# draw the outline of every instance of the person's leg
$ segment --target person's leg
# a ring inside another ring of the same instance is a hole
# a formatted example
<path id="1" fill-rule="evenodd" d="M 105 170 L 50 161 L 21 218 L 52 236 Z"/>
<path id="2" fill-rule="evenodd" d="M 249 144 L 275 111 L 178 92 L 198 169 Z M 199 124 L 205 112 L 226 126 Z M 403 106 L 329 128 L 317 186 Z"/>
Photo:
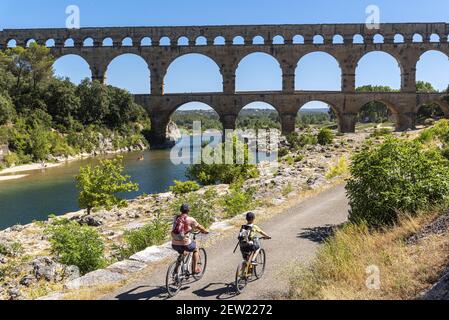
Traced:
<path id="1" fill-rule="evenodd" d="M 192 243 L 189 247 L 190 252 L 193 252 L 192 259 L 192 272 L 196 273 L 197 274 L 202 272 L 200 271 L 202 271 L 198 265 L 198 264 L 200 260 L 199 251 L 196 247 L 196 243 L 192 242 Z"/>
<path id="2" fill-rule="evenodd" d="M 256 264 L 257 264 L 257 258 L 260 252 L 260 246 L 258 245 L 254 245 L 254 251 L 252 259 L 250 260 L 253 265 Z"/>
<path id="3" fill-rule="evenodd" d="M 198 265 L 200 257 L 199 256 L 199 251 L 197 250 L 196 249 L 193 253 L 192 265 L 192 269 L 196 274 L 201 273 L 201 270 Z"/>

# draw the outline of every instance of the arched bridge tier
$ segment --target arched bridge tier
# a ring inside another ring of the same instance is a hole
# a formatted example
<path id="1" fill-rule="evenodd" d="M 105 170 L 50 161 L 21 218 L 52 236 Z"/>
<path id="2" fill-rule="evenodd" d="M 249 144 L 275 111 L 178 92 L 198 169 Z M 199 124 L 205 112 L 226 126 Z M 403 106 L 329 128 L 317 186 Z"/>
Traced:
<path id="1" fill-rule="evenodd" d="M 362 107 L 370 102 L 376 101 L 384 103 L 391 111 L 396 119 L 396 130 L 401 131 L 415 127 L 416 115 L 420 106 L 431 103 L 437 103 L 441 108 L 447 117 L 449 117 L 449 105 L 443 93 L 397 93 L 363 92 L 351 93 L 339 92 L 299 91 L 292 93 L 280 92 L 246 92 L 230 94 L 222 93 L 167 94 L 158 96 L 152 95 L 135 95 L 135 101 L 147 109 L 152 120 L 153 144 L 164 144 L 166 137 L 166 129 L 171 116 L 180 106 L 192 102 L 198 102 L 207 104 L 217 112 L 223 125 L 224 129 L 235 129 L 237 117 L 242 109 L 250 103 L 255 102 L 266 102 L 275 108 L 279 114 L 281 122 L 283 134 L 288 134 L 294 131 L 297 114 L 302 106 L 313 101 L 320 101 L 329 105 L 336 114 L 340 132 L 346 133 L 355 132 L 356 118 Z"/>
<path id="2" fill-rule="evenodd" d="M 217 110 L 226 128 L 235 126 L 235 117 L 243 106 L 252 101 L 264 101 L 270 103 L 279 111 L 284 133 L 292 131 L 297 110 L 306 102 L 316 100 L 325 102 L 333 107 L 338 116 L 341 131 L 350 132 L 354 130 L 355 114 L 367 101 L 383 101 L 396 116 L 398 130 L 414 127 L 414 116 L 421 104 L 431 101 L 437 101 L 447 115 L 449 115 L 447 103 L 437 94 L 421 94 L 416 92 L 416 66 L 422 54 L 430 50 L 437 50 L 449 56 L 449 23 L 400 23 L 396 24 L 381 24 L 379 29 L 368 29 L 365 24 L 270 25 L 155 27 L 84 28 L 78 29 L 6 29 L 0 32 L 0 49 L 5 49 L 11 41 L 20 46 L 26 46 L 31 41 L 51 47 L 52 54 L 57 58 L 71 54 L 79 55 L 85 59 L 90 67 L 93 79 L 104 82 L 107 68 L 113 59 L 123 54 L 131 53 L 141 56 L 147 63 L 151 76 L 151 95 L 137 95 L 136 100 L 146 106 L 150 112 L 154 125 L 154 136 L 161 140 L 166 130 L 162 128 L 171 113 L 181 104 L 192 101 L 205 102 Z M 203 54 L 216 62 L 223 78 L 223 92 L 208 94 L 164 94 L 164 79 L 171 63 L 177 58 L 190 53 Z M 401 71 L 401 90 L 397 93 L 355 93 L 355 77 L 357 65 L 364 55 L 373 51 L 386 52 L 396 59 Z M 341 92 L 313 92 L 295 91 L 295 70 L 300 59 L 307 54 L 316 51 L 330 54 L 337 60 L 341 69 Z M 278 61 L 282 71 L 282 92 L 236 93 L 236 71 L 240 61 L 248 55 L 256 52 L 268 53 Z"/>

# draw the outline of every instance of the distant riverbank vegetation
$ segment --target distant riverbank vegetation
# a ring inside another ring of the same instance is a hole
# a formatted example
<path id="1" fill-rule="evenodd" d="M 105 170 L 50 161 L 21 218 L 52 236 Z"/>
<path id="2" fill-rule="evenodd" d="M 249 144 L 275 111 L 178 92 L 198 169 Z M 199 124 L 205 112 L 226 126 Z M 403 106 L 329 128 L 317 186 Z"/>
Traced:
<path id="1" fill-rule="evenodd" d="M 131 94 L 124 90 L 102 84 L 97 81 L 84 80 L 78 86 L 65 79 L 59 79 L 54 74 L 53 67 L 54 60 L 49 49 L 32 43 L 29 48 L 15 47 L 0 53 L 0 144 L 7 144 L 11 153 L 5 157 L 5 165 L 9 166 L 32 162 L 48 161 L 55 157 L 65 157 L 83 153 L 91 153 L 107 144 L 115 150 L 136 146 L 143 143 L 142 131 L 148 129 L 150 124 L 145 110 L 134 102 Z"/>

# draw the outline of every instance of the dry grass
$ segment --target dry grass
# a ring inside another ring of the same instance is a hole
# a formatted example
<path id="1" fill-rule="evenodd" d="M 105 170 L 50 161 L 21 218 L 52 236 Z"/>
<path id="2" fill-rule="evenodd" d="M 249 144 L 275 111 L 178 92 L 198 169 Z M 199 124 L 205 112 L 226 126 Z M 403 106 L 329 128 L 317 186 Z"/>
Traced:
<path id="1" fill-rule="evenodd" d="M 448 234 L 430 236 L 421 240 L 417 244 L 407 245 L 403 240 L 437 217 L 439 213 L 435 212 L 415 218 L 404 217 L 398 225 L 391 229 L 379 231 L 369 231 L 366 226 L 349 224 L 336 232 L 319 250 L 316 256 L 309 265 L 296 266 L 291 272 L 290 289 L 287 298 L 292 299 L 317 299 L 346 300 L 413 299 L 432 285 L 438 278 L 448 263 L 449 251 L 449 239 Z M 366 269 L 370 266 L 377 266 L 380 272 L 379 276 L 380 284 L 380 289 L 370 289 L 365 285 L 369 275 Z"/>

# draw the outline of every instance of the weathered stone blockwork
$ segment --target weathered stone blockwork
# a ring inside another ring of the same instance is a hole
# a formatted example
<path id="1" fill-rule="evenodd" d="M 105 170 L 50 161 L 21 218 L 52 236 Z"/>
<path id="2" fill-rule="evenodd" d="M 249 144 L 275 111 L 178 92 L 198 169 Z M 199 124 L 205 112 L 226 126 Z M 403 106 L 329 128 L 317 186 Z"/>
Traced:
<path id="1" fill-rule="evenodd" d="M 0 48 L 6 48 L 10 40 L 15 40 L 17 45 L 26 46 L 31 39 L 42 45 L 53 39 L 52 53 L 56 58 L 75 53 L 84 58 L 90 66 L 93 79 L 104 81 L 107 68 L 110 62 L 119 55 L 131 53 L 141 56 L 147 63 L 151 74 L 151 95 L 136 95 L 136 100 L 147 108 L 153 121 L 153 145 L 164 144 L 168 121 L 172 113 L 181 105 L 188 102 L 205 102 L 217 111 L 225 128 L 233 128 L 239 111 L 248 103 L 258 101 L 269 103 L 279 111 L 284 133 L 294 131 L 294 120 L 298 111 L 305 103 L 316 100 L 325 102 L 332 106 L 338 117 L 340 130 L 344 132 L 353 132 L 355 127 L 355 116 L 365 103 L 376 100 L 384 102 L 396 116 L 398 131 L 414 127 L 416 112 L 423 103 L 437 102 L 448 117 L 449 106 L 441 94 L 425 94 L 416 92 L 416 65 L 421 55 L 428 50 L 437 50 L 449 56 L 449 23 L 405 23 L 401 24 L 382 24 L 379 30 L 369 30 L 362 24 L 280 25 L 209 26 L 163 27 L 85 28 L 76 30 L 62 29 L 35 29 L 5 30 L 0 33 Z M 164 94 L 164 79 L 170 64 L 177 58 L 188 53 L 198 53 L 207 56 L 216 62 L 220 69 L 223 79 L 223 92 L 202 94 Z M 355 73 L 359 60 L 368 52 L 381 51 L 391 54 L 397 61 L 401 70 L 401 93 L 356 93 L 355 88 Z M 283 75 L 283 89 L 278 92 L 235 93 L 235 75 L 239 63 L 245 56 L 255 52 L 269 53 L 279 62 Z M 342 87 L 340 92 L 316 92 L 295 91 L 295 71 L 298 61 L 307 54 L 315 51 L 325 52 L 333 56 L 339 63 L 342 73 Z M 243 45 L 233 45 L 233 39 L 240 35 L 244 41 Z M 264 39 L 264 44 L 253 44 L 253 39 L 258 36 Z M 300 34 L 305 43 L 297 44 L 292 40 Z M 383 36 L 383 43 L 374 43 L 375 34 Z M 178 45 L 178 41 L 182 36 L 188 39 L 187 45 Z M 151 46 L 142 46 L 141 41 L 146 38 L 151 39 Z M 132 40 L 132 46 L 124 46 L 122 41 L 128 37 Z M 422 36 L 423 42 L 412 42 L 415 34 Z M 323 44 L 314 43 L 314 36 L 322 36 Z M 161 38 L 168 38 L 171 45 L 160 45 Z M 283 44 L 273 44 L 273 38 L 283 38 Z M 354 36 L 361 36 L 364 43 L 354 43 Z M 103 46 L 103 40 L 112 39 L 112 46 Z M 67 39 L 72 39 L 75 44 L 69 48 L 65 45 Z M 84 46 L 85 39 L 92 39 L 93 46 Z M 396 35 L 403 36 L 403 42 L 395 43 Z M 338 44 L 333 41 L 339 35 L 344 42 Z M 431 41 L 431 35 L 440 37 L 438 42 Z M 216 44 L 217 37 L 224 41 L 223 45 Z"/>

